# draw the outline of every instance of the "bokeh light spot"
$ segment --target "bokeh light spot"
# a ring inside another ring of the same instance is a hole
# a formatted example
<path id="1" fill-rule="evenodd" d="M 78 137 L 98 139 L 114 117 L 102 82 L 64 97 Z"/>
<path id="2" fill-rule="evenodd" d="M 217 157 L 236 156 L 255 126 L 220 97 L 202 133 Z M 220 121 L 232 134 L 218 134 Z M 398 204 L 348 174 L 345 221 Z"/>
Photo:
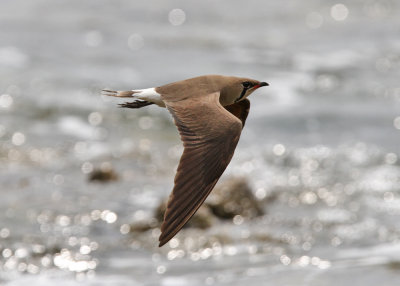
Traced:
<path id="1" fill-rule="evenodd" d="M 122 226 L 121 224 L 120 230 L 121 234 L 128 234 L 130 232 L 131 228 L 129 224 L 123 224 Z"/>
<path id="2" fill-rule="evenodd" d="M 24 144 L 26 139 L 24 134 L 20 132 L 15 132 L 12 137 L 12 143 L 16 146 L 20 146 Z"/>
<path id="3" fill-rule="evenodd" d="M 306 17 L 306 25 L 311 29 L 317 29 L 321 27 L 323 23 L 324 19 L 323 19 L 322 15 L 316 12 L 310 12 Z"/>
<path id="4" fill-rule="evenodd" d="M 94 168 L 92 163 L 88 162 L 84 162 L 81 167 L 81 169 L 82 173 L 87 174 L 91 173 L 92 172 Z"/>
<path id="5" fill-rule="evenodd" d="M 164 274 L 166 271 L 166 267 L 163 265 L 159 265 L 161 266 L 158 266 L 156 271 L 157 271 L 158 274 Z"/>
<path id="6" fill-rule="evenodd" d="M 331 7 L 331 16 L 334 20 L 338 21 L 342 21 L 346 20 L 349 14 L 349 10 L 348 9 L 344 4 L 340 3 L 336 4 Z"/>
<path id="7" fill-rule="evenodd" d="M 392 165 L 396 163 L 398 159 L 397 155 L 394 153 L 389 153 L 385 155 L 385 163 L 388 164 Z"/>
<path id="8" fill-rule="evenodd" d="M 136 51 L 140 49 L 144 46 L 144 40 L 142 36 L 140 34 L 134 33 L 135 34 L 131 34 L 128 39 L 128 46 L 132 51 Z"/>
<path id="9" fill-rule="evenodd" d="M 235 215 L 233 218 L 233 223 L 236 225 L 240 225 L 244 222 L 244 218 L 240 215 Z"/>
<path id="10" fill-rule="evenodd" d="M 169 21 L 172 25 L 177 26 L 181 25 L 185 22 L 186 18 L 186 16 L 185 12 L 181 9 L 174 9 L 170 11 L 168 17 Z"/>
<path id="11" fill-rule="evenodd" d="M 85 34 L 85 42 L 87 46 L 92 47 L 97 47 L 102 44 L 103 40 L 103 37 L 100 31 L 94 30 L 92 31 L 90 31 Z"/>
<path id="12" fill-rule="evenodd" d="M 3 238 L 4 239 L 9 237 L 10 235 L 10 230 L 7 228 L 2 228 L 0 231 L 0 238 Z"/>
<path id="13" fill-rule="evenodd" d="M 7 109 L 7 108 L 11 107 L 11 106 L 13 103 L 13 98 L 8 94 L 3 94 L 1 95 L 0 96 L 0 107 L 3 108 Z"/>
<path id="14" fill-rule="evenodd" d="M 88 117 L 88 121 L 90 125 L 95 126 L 100 125 L 102 122 L 103 117 L 102 116 L 99 112 L 93 112 L 91 113 L 90 113 Z"/>
<path id="15" fill-rule="evenodd" d="M 400 130 L 400 116 L 399 116 L 394 119 L 393 124 L 396 129 Z"/>
<path id="16" fill-rule="evenodd" d="M 286 255 L 282 255 L 280 258 L 280 260 L 282 264 L 287 266 L 288 265 L 291 263 L 291 258 Z"/>
<path id="17" fill-rule="evenodd" d="M 273 153 L 277 156 L 281 156 L 285 153 L 286 149 L 284 145 L 280 144 L 277 144 L 273 146 Z"/>
<path id="18" fill-rule="evenodd" d="M 153 119 L 151 117 L 147 116 L 142 116 L 141 118 L 140 116 L 139 123 L 139 127 L 144 130 L 146 130 L 152 128 L 153 124 Z"/>

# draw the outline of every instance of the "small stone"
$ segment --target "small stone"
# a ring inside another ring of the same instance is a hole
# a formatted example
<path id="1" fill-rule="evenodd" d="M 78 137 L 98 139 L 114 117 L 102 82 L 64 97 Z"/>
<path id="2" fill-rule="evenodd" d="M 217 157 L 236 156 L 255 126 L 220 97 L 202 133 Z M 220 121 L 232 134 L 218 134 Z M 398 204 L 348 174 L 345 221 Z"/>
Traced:
<path id="1" fill-rule="evenodd" d="M 254 195 L 249 185 L 245 179 L 241 178 L 233 178 L 222 183 L 215 188 L 206 202 L 206 204 L 211 210 L 216 217 L 223 219 L 233 219 L 237 214 L 244 218 L 254 218 L 264 214 L 261 204 Z"/>
<path id="2" fill-rule="evenodd" d="M 137 222 L 130 224 L 130 228 L 129 232 L 131 233 L 138 232 L 140 233 L 145 232 L 149 230 L 151 230 L 160 226 L 160 222 L 156 219 L 154 218 L 149 220 Z"/>
<path id="3" fill-rule="evenodd" d="M 89 177 L 88 178 L 90 182 L 98 181 L 99 182 L 106 182 L 115 181 L 119 178 L 115 171 L 110 166 L 106 168 L 104 167 L 98 168 L 94 168 L 92 172 L 89 173 Z"/>
<path id="4" fill-rule="evenodd" d="M 186 224 L 183 228 L 195 228 L 206 229 L 212 226 L 215 221 L 215 217 L 221 219 L 232 219 L 236 216 L 243 218 L 253 218 L 264 214 L 261 204 L 253 194 L 246 180 L 239 178 L 233 178 L 235 179 L 228 180 L 216 187 L 212 192 L 210 196 L 194 215 Z M 160 203 L 158 207 L 155 209 L 154 220 L 147 222 L 142 222 L 131 225 L 131 231 L 136 231 L 143 232 L 153 228 L 158 227 L 162 224 L 167 204 L 167 199 Z"/>

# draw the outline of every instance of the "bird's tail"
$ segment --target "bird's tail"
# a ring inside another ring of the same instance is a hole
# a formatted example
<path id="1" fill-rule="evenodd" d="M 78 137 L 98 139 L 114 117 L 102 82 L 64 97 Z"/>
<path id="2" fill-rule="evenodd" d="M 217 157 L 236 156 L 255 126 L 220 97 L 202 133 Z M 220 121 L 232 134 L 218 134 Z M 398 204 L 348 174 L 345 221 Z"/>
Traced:
<path id="1" fill-rule="evenodd" d="M 119 91 L 109 90 L 103 89 L 102 91 L 104 95 L 108 96 L 119 97 L 133 97 L 133 93 L 134 94 L 139 92 L 131 90 L 127 91 Z"/>
<path id="2" fill-rule="evenodd" d="M 142 91 L 135 91 L 131 90 L 127 91 L 119 91 L 107 90 L 103 89 L 102 91 L 104 95 L 109 96 L 124 98 L 132 97 L 135 98 L 135 93 L 139 93 Z M 133 108 L 135 109 L 143 107 L 154 104 L 155 103 L 143 100 L 136 99 L 134 102 L 126 102 L 122 104 L 119 104 L 119 107 L 126 108 Z"/>

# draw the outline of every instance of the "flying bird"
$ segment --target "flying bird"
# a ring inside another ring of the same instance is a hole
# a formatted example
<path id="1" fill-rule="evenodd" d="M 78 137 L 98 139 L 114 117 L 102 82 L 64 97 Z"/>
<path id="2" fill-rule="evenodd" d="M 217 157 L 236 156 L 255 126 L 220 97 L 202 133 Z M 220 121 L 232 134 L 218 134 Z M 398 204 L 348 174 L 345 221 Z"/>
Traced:
<path id="1" fill-rule="evenodd" d="M 136 99 L 132 102 L 127 102 L 119 106 L 127 108 L 140 108 L 150 105 L 155 104 L 161 107 L 166 107 L 173 117 L 183 142 L 184 150 L 178 166 L 174 182 L 174 186 L 169 198 L 161 229 L 159 240 L 160 247 L 174 237 L 195 213 L 210 193 L 230 162 L 237 144 L 250 109 L 250 101 L 246 98 L 259 87 L 268 86 L 268 83 L 246 78 L 217 75 L 206 75 L 176 82 L 153 88 L 122 91 L 103 90 L 105 95 L 119 97 Z"/>

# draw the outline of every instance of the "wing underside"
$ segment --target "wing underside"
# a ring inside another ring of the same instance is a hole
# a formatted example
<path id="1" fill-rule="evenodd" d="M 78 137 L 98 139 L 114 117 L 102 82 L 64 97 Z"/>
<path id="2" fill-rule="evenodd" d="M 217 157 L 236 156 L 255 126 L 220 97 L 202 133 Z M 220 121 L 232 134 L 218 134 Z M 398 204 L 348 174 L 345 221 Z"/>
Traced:
<path id="1" fill-rule="evenodd" d="M 235 107 L 236 113 L 230 112 L 219 103 L 219 92 L 176 102 L 165 102 L 168 109 L 172 115 L 178 128 L 184 148 L 178 167 L 174 183 L 174 187 L 169 199 L 162 226 L 161 225 L 160 247 L 170 240 L 184 225 L 190 219 L 207 197 L 230 162 L 239 139 L 244 122 L 247 116 L 243 116 L 244 112 L 237 112 L 240 110 Z M 244 103 L 243 108 L 248 105 Z"/>

